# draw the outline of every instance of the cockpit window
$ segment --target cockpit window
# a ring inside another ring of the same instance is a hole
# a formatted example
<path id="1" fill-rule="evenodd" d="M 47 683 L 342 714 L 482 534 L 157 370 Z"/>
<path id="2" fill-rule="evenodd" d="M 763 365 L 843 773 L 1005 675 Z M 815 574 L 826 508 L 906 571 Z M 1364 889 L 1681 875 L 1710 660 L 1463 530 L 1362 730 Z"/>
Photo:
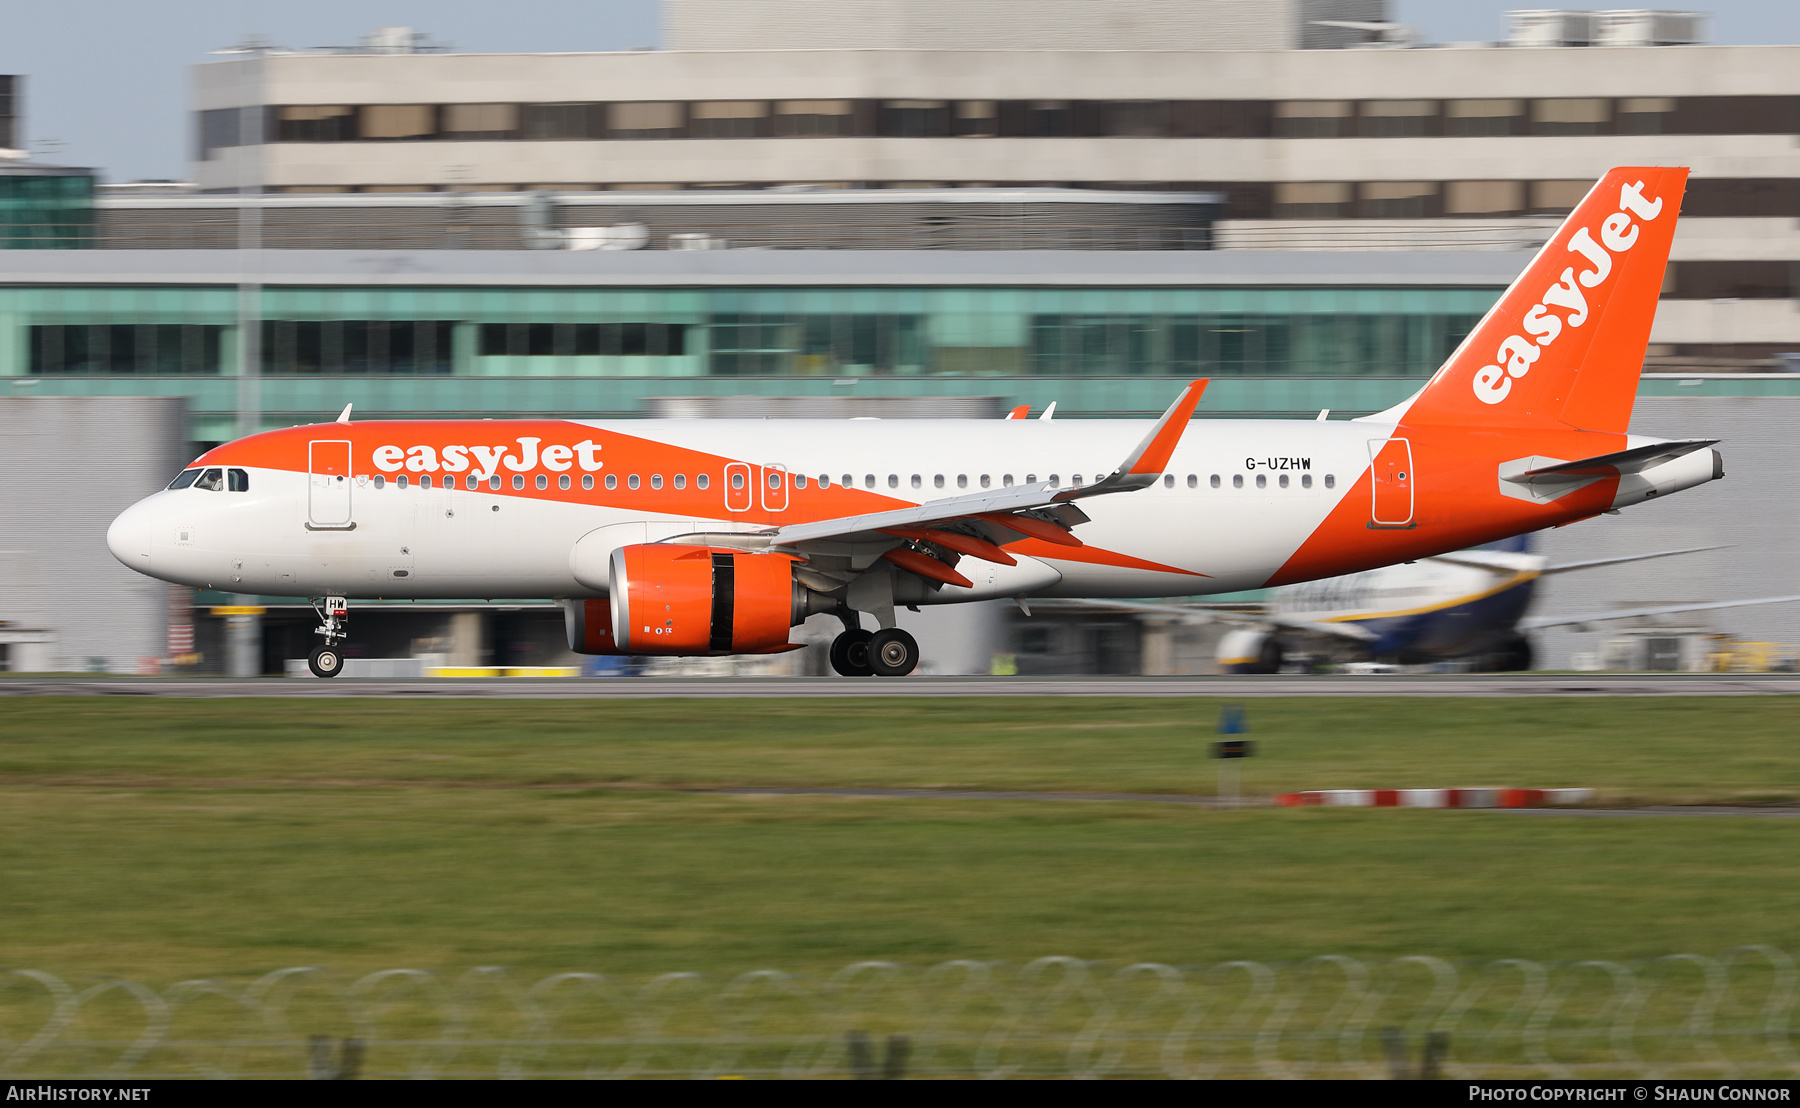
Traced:
<path id="1" fill-rule="evenodd" d="M 199 468 L 183 470 L 166 488 L 173 490 L 184 489 L 192 485 L 202 472 Z"/>
<path id="2" fill-rule="evenodd" d="M 207 468 L 195 483 L 195 487 L 209 491 L 222 491 L 224 487 L 223 471 L 219 468 Z"/>
<path id="3" fill-rule="evenodd" d="M 227 473 L 229 492 L 246 492 L 249 488 L 249 480 L 247 471 L 240 468 L 230 468 Z"/>

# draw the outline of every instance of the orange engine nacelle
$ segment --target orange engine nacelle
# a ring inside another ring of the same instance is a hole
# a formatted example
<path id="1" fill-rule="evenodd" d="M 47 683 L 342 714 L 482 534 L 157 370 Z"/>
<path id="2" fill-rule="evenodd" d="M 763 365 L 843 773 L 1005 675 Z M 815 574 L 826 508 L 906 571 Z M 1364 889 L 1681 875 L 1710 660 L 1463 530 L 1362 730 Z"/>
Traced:
<path id="1" fill-rule="evenodd" d="M 617 548 L 610 557 L 610 636 L 601 636 L 588 621 L 583 640 L 607 647 L 604 652 L 637 655 L 694 655 L 780 652 L 794 647 L 787 642 L 790 628 L 804 619 L 808 607 L 806 589 L 793 580 L 793 556 L 687 545 L 643 544 Z"/>
<path id="2" fill-rule="evenodd" d="M 624 653 L 614 648 L 611 603 L 609 599 L 587 599 L 583 600 L 563 600 L 565 627 L 569 649 L 574 653 L 588 655 L 618 655 Z"/>

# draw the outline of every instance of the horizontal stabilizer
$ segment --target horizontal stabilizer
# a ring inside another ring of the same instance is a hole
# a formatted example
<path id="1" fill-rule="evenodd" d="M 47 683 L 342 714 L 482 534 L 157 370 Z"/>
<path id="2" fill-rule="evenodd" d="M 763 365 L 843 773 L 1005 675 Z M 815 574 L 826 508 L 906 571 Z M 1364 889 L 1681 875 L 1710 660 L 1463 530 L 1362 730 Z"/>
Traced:
<path id="1" fill-rule="evenodd" d="M 1504 480 L 1517 484 L 1528 484 L 1534 480 L 1603 477 L 1635 473 L 1714 445 L 1721 440 L 1682 440 L 1654 443 L 1617 452 L 1532 469 L 1506 476 Z"/>

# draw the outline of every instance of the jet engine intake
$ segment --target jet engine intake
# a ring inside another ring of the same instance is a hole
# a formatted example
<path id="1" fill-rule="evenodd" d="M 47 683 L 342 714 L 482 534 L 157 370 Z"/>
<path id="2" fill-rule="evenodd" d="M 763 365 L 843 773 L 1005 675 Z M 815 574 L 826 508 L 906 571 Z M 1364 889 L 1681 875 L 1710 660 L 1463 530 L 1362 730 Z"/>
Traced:
<path id="1" fill-rule="evenodd" d="M 789 629 L 820 608 L 819 597 L 793 579 L 794 556 L 780 553 L 758 553 L 715 547 L 653 543 L 625 546 L 612 551 L 609 570 L 613 650 L 631 655 L 712 655 L 780 652 L 799 647 L 788 642 Z"/>
<path id="2" fill-rule="evenodd" d="M 588 655 L 617 655 L 623 653 L 613 646 L 613 623 L 610 599 L 564 599 L 565 628 L 569 649 L 574 653 Z"/>

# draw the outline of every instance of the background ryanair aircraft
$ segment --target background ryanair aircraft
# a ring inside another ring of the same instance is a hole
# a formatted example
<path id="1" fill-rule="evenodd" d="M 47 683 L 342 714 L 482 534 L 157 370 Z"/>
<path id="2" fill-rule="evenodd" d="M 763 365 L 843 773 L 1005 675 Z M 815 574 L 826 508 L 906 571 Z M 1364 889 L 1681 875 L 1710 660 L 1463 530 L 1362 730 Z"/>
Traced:
<path id="1" fill-rule="evenodd" d="M 1528 617 L 1538 580 L 1554 574 L 1716 549 L 1708 546 L 1551 565 L 1546 557 L 1531 552 L 1529 534 L 1486 546 L 1358 573 L 1276 588 L 1260 610 L 1229 609 L 1172 603 L 1096 602 L 1110 608 L 1168 612 L 1190 622 L 1239 624 L 1221 638 L 1217 658 L 1222 670 L 1243 673 L 1275 673 L 1291 660 L 1303 659 L 1310 665 L 1363 661 L 1415 664 L 1457 660 L 1480 660 L 1500 670 L 1529 670 L 1534 657 L 1527 631 L 1649 616 L 1800 600 L 1800 595 L 1625 609 L 1610 612 Z"/>

